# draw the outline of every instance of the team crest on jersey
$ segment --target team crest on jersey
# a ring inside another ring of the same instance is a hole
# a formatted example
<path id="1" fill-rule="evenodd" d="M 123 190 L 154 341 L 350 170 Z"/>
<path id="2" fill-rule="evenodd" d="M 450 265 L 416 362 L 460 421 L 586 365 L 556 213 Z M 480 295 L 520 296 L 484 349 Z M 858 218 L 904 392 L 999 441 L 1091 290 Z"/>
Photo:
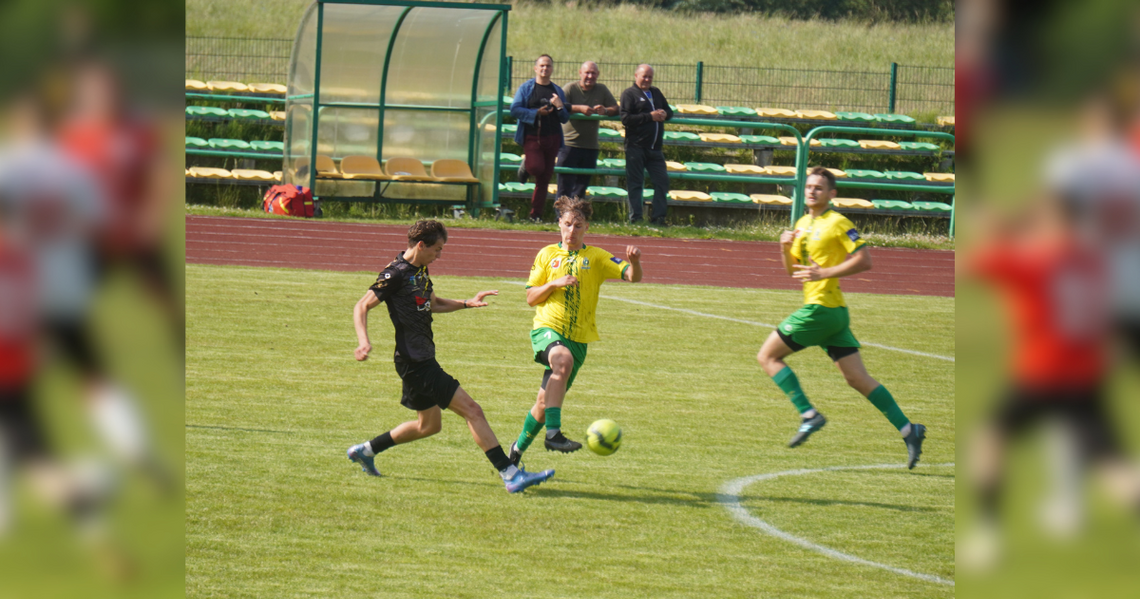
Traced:
<path id="1" fill-rule="evenodd" d="M 590 263 L 588 258 L 583 258 L 581 264 L 581 269 L 586 270 L 590 269 Z"/>
<path id="2" fill-rule="evenodd" d="M 417 311 L 431 311 L 430 299 L 418 296 L 414 297 L 417 307 Z"/>
<path id="3" fill-rule="evenodd" d="M 852 242 L 859 241 L 860 237 L 856 229 L 852 228 L 847 231 L 846 234 Z"/>
<path id="4" fill-rule="evenodd" d="M 558 269 L 561 265 L 562 263 L 561 258 L 556 258 L 552 260 L 550 264 L 550 268 L 554 269 Z"/>

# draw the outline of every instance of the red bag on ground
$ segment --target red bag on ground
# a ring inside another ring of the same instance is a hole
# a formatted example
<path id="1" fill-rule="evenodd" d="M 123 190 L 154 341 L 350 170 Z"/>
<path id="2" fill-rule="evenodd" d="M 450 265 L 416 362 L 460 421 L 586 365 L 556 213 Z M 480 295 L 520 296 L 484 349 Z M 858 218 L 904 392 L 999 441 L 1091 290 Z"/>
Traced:
<path id="1" fill-rule="evenodd" d="M 311 190 L 305 187 L 294 185 L 275 185 L 268 189 L 263 199 L 263 208 L 267 213 L 305 217 L 313 217 L 314 205 Z"/>

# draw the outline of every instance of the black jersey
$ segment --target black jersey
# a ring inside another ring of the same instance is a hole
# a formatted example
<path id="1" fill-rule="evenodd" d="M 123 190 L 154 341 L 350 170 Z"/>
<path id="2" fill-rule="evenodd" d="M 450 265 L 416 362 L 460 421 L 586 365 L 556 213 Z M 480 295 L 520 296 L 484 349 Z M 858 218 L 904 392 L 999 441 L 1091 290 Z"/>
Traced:
<path id="1" fill-rule="evenodd" d="M 379 300 L 387 304 L 390 317 L 395 329 L 395 358 L 399 360 L 422 361 L 435 358 L 435 349 L 432 330 L 431 296 L 433 288 L 426 266 L 418 267 L 408 262 L 401 254 L 383 270 L 370 288 Z"/>

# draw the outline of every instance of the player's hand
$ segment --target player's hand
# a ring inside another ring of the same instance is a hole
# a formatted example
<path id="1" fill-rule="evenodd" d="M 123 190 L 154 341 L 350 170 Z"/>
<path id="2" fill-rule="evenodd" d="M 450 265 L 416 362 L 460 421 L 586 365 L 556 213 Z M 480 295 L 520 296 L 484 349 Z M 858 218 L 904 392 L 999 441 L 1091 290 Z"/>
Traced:
<path id="1" fill-rule="evenodd" d="M 791 246 L 794 241 L 797 231 L 786 230 L 781 233 L 780 240 L 780 244 L 786 248 Z"/>
<path id="2" fill-rule="evenodd" d="M 550 101 L 553 106 L 557 109 L 563 109 L 563 104 L 557 93 L 551 95 L 552 96 Z"/>
<path id="3" fill-rule="evenodd" d="M 468 300 L 466 303 L 467 307 L 471 308 L 484 307 L 488 305 L 488 302 L 483 301 L 486 296 L 493 295 L 497 296 L 499 292 L 496 290 L 491 290 L 489 291 L 481 291 L 476 294 L 473 300 Z"/>
<path id="4" fill-rule="evenodd" d="M 364 361 L 367 359 L 370 352 L 372 348 L 369 343 L 365 343 L 358 346 L 355 350 L 354 354 L 357 361 Z"/>
<path id="5" fill-rule="evenodd" d="M 818 281 L 828 277 L 823 276 L 823 268 L 818 264 L 809 258 L 811 265 L 807 265 L 795 264 L 791 266 L 798 271 L 793 274 L 793 278 L 808 281 Z"/>
<path id="6" fill-rule="evenodd" d="M 626 251 L 627 261 L 633 264 L 638 264 L 640 259 L 641 251 L 637 246 L 628 245 Z"/>
<path id="7" fill-rule="evenodd" d="M 556 287 L 562 288 L 571 286 L 576 285 L 578 281 L 577 277 L 570 275 L 566 275 L 550 283 Z"/>

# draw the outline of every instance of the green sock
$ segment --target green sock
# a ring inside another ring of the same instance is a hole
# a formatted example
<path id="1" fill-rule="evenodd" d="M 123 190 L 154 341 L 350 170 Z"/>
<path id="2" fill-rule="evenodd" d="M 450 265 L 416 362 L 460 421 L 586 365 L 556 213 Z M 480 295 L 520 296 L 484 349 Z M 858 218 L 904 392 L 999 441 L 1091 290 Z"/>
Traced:
<path id="1" fill-rule="evenodd" d="M 545 417 L 546 421 L 545 425 L 548 430 L 561 428 L 561 407 L 547 407 L 545 410 Z"/>
<path id="2" fill-rule="evenodd" d="M 801 388 L 797 377 L 790 367 L 786 366 L 771 378 L 778 386 L 789 398 L 800 414 L 802 414 L 813 408 Z"/>
<path id="3" fill-rule="evenodd" d="M 901 429 L 910 422 L 908 418 L 904 415 L 891 394 L 883 385 L 880 385 L 866 397 L 877 409 L 883 413 L 891 424 L 897 429 Z"/>
<path id="4" fill-rule="evenodd" d="M 517 441 L 517 447 L 520 452 L 525 452 L 532 442 L 538 433 L 542 428 L 543 424 L 538 422 L 528 410 L 523 429 Z"/>

